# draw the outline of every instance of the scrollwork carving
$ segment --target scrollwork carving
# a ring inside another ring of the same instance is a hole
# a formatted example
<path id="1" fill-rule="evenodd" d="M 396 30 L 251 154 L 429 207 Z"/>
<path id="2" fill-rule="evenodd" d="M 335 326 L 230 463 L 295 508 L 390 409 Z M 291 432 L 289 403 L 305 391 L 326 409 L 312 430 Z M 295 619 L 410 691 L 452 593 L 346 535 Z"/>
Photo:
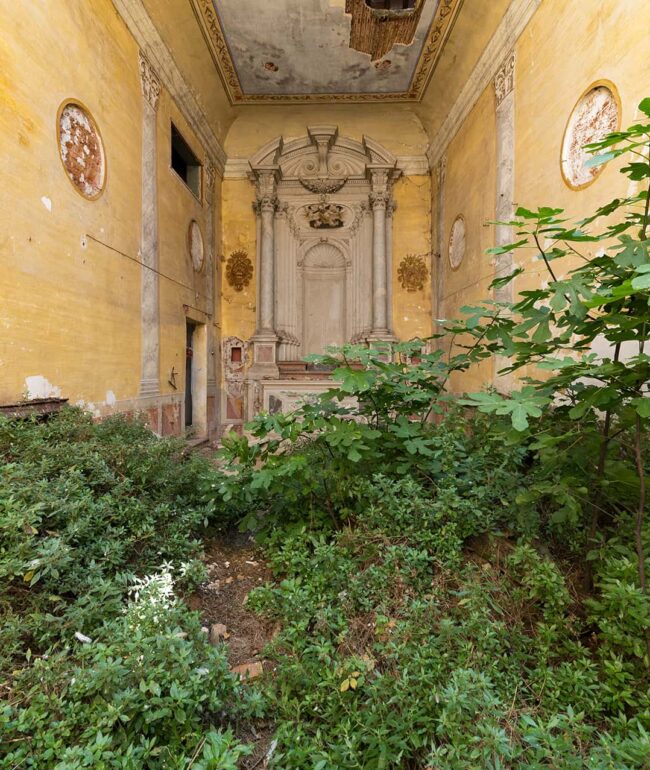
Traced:
<path id="1" fill-rule="evenodd" d="M 340 179 L 322 178 L 305 178 L 301 177 L 299 181 L 304 188 L 313 193 L 321 195 L 326 195 L 335 193 L 342 189 L 347 182 L 347 178 Z"/>

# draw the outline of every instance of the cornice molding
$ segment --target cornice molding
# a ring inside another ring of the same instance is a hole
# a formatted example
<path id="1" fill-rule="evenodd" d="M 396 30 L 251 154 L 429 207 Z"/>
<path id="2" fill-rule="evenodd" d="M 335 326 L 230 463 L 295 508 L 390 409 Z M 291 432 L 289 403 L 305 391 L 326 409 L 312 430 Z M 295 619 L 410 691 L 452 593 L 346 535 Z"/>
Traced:
<path id="1" fill-rule="evenodd" d="M 427 157 L 424 153 L 419 155 L 397 156 L 397 168 L 401 171 L 403 176 L 425 176 L 429 175 L 429 166 Z"/>
<path id="2" fill-rule="evenodd" d="M 423 155 L 396 156 L 396 168 L 400 170 L 404 176 L 427 176 L 429 173 L 429 167 L 427 157 Z M 223 174 L 223 179 L 229 179 L 233 180 L 244 179 L 248 179 L 251 172 L 251 167 L 249 159 L 240 157 L 229 157 L 226 162 Z"/>
<path id="3" fill-rule="evenodd" d="M 338 93 L 286 94 L 244 94 L 228 45 L 212 0 L 190 0 L 192 7 L 228 96 L 232 105 L 245 104 L 345 103 L 378 103 L 417 102 L 421 100 L 442 53 L 446 42 L 452 30 L 464 0 L 440 0 L 407 91 L 399 92 Z"/>
<path id="4" fill-rule="evenodd" d="M 226 155 L 221 144 L 210 127 L 209 122 L 196 97 L 175 62 L 170 51 L 162 39 L 141 0 L 112 0 L 114 7 L 125 23 L 136 42 L 155 71 L 163 86 L 167 90 L 200 141 L 207 157 L 212 159 L 219 174 L 223 174 L 226 161 Z"/>
<path id="5" fill-rule="evenodd" d="M 502 66 L 540 4 L 543 0 L 513 0 L 493 36 L 485 48 L 472 73 L 437 134 L 432 141 L 427 152 L 430 168 L 434 167 L 443 154 L 482 93 L 491 83 Z"/>

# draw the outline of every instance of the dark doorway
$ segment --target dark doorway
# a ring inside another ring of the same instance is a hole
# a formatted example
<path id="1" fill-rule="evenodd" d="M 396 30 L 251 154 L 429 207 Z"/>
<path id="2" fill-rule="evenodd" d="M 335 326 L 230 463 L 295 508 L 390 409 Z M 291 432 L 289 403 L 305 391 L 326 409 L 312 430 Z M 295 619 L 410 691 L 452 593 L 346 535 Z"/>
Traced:
<path id="1" fill-rule="evenodd" d="M 186 354 L 185 399 L 185 427 L 193 425 L 193 399 L 192 394 L 193 384 L 192 380 L 193 360 L 193 341 L 195 328 L 195 324 L 188 322 L 186 324 Z"/>

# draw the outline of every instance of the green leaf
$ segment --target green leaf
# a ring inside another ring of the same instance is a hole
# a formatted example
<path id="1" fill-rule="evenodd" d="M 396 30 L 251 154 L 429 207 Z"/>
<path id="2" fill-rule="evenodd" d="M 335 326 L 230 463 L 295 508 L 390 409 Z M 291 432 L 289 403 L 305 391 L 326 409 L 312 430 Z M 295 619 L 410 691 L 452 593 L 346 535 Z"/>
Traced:
<path id="1" fill-rule="evenodd" d="M 639 110 L 645 114 L 646 116 L 650 118 L 650 96 L 642 100 L 639 105 Z"/>
<path id="2" fill-rule="evenodd" d="M 643 418 L 650 418 L 650 397 L 643 397 L 632 400 L 632 404 L 635 408 L 636 412 Z"/>

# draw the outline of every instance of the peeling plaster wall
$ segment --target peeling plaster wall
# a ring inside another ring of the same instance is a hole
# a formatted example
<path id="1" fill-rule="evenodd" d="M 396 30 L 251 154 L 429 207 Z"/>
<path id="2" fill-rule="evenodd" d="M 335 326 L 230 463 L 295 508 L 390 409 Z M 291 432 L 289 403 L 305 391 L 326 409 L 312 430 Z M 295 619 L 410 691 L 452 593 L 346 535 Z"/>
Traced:
<path id="1" fill-rule="evenodd" d="M 107 0 L 51 0 L 47 3 L 0 4 L 0 166 L 0 403 L 39 393 L 32 377 L 52 384 L 50 390 L 72 399 L 104 404 L 108 388 L 121 400 L 137 394 L 139 377 L 140 267 L 116 252 L 138 255 L 140 232 L 141 93 L 137 66 L 138 49 Z M 107 185 L 97 201 L 84 200 L 68 179 L 58 155 L 56 127 L 58 108 L 67 97 L 81 101 L 93 115 L 103 138 L 107 161 Z"/>

